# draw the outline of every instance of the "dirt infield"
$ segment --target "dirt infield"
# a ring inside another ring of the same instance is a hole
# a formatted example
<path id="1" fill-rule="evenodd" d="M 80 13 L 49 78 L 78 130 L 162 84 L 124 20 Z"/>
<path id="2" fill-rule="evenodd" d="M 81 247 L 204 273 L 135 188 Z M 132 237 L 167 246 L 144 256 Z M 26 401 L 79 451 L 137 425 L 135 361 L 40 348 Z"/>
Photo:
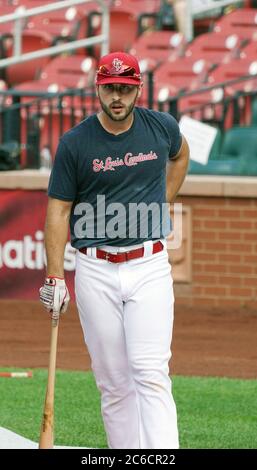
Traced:
<path id="1" fill-rule="evenodd" d="M 257 322 L 257 312 L 246 310 L 221 311 L 207 308 L 198 310 L 177 305 L 175 313 L 175 322 L 173 340 L 173 358 L 171 364 L 171 370 L 173 374 L 180 375 L 218 376 L 245 378 L 256 378 L 257 344 L 256 340 Z M 48 367 L 50 337 L 50 322 L 47 315 L 39 303 L 32 302 L 0 300 L 0 366 L 21 367 Z M 57 367 L 62 369 L 85 370 L 90 369 L 90 358 L 84 345 L 83 336 L 74 303 L 69 309 L 69 313 L 63 316 L 60 325 Z"/>

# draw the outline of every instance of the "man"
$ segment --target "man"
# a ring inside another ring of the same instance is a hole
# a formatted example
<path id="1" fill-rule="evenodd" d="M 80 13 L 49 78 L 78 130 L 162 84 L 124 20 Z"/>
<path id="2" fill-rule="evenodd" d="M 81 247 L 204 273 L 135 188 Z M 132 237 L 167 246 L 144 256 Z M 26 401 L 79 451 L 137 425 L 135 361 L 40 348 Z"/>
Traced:
<path id="1" fill-rule="evenodd" d="M 63 136 L 58 147 L 49 185 L 49 198 L 45 234 L 45 241 L 47 256 L 47 277 L 40 295 L 42 302 L 55 319 L 66 309 L 69 297 L 64 278 L 63 261 L 69 221 L 72 245 L 77 248 L 75 284 L 76 300 L 86 343 L 92 360 L 92 367 L 101 396 L 101 409 L 109 448 L 164 448 L 173 449 L 178 447 L 178 437 L 176 409 L 171 393 L 168 365 L 173 321 L 173 292 L 165 240 L 170 229 L 167 225 L 167 213 L 159 210 L 167 201 L 172 203 L 185 177 L 188 161 L 188 145 L 181 135 L 176 121 L 170 115 L 135 107 L 136 100 L 140 97 L 142 86 L 139 64 L 135 57 L 122 52 L 108 54 L 101 58 L 96 76 L 96 88 L 102 110 L 96 115 L 90 116 Z"/>

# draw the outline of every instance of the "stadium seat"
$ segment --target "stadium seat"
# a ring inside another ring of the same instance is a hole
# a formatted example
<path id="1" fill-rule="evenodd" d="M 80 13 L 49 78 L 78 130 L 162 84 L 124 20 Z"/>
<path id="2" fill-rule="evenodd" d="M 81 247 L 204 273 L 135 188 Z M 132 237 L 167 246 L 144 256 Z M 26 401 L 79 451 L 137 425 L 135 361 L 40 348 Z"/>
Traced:
<path id="1" fill-rule="evenodd" d="M 230 97 L 239 96 L 239 94 L 246 94 L 254 92 L 257 86 L 257 60 L 252 61 L 248 59 L 234 59 L 226 64 L 222 64 L 209 74 L 207 82 L 208 81 L 209 86 L 223 84 L 224 92 L 224 97 Z M 241 125 L 249 125 L 251 121 L 251 97 L 241 96 L 237 101 L 239 117 L 239 121 Z M 231 108 L 230 118 L 228 117 L 226 128 L 230 128 L 234 121 L 233 112 L 233 106 L 231 102 L 230 108 Z M 249 77 L 249 78 L 242 79 L 242 77 Z M 252 74 L 253 78 L 250 78 Z M 231 82 L 227 84 L 226 82 Z"/>
<path id="2" fill-rule="evenodd" d="M 234 57 L 239 55 L 239 50 L 243 43 L 243 39 L 236 34 L 229 34 L 210 32 L 197 36 L 188 46 L 185 53 L 185 57 L 201 58 L 214 63 L 217 64 L 221 62 L 226 62 L 229 58 Z"/>
<path id="3" fill-rule="evenodd" d="M 158 67 L 154 72 L 154 108 L 157 109 L 161 106 L 163 111 L 169 111 L 169 102 L 170 98 L 175 97 L 177 94 L 182 93 L 187 90 L 193 90 L 203 85 L 207 75 L 208 69 L 210 68 L 211 64 L 203 60 L 198 61 L 190 58 L 180 58 L 180 57 L 173 60 L 165 62 Z M 147 80 L 144 80 L 144 86 L 142 91 L 141 102 L 140 102 L 142 106 L 148 106 L 148 97 L 149 93 Z"/>
<path id="4" fill-rule="evenodd" d="M 49 91 L 60 92 L 70 89 L 77 89 L 94 86 L 94 81 L 96 64 L 96 60 L 91 57 L 84 57 L 80 55 L 69 55 L 67 56 L 58 56 L 51 60 L 44 68 L 40 74 L 38 80 L 27 81 L 22 83 L 15 87 L 15 89 L 24 92 L 31 92 L 28 94 L 32 97 L 33 91 L 47 92 Z"/>
<path id="5" fill-rule="evenodd" d="M 56 43 L 58 41 L 65 39 L 76 39 L 79 31 L 81 18 L 79 12 L 75 7 L 71 6 L 71 7 L 50 12 L 35 16 L 29 18 L 27 25 L 27 29 L 35 31 L 44 31 L 52 36 L 52 42 Z"/>
<path id="6" fill-rule="evenodd" d="M 257 10 L 254 8 L 243 8 L 241 9 L 237 9 L 228 14 L 223 16 L 215 23 L 214 30 L 215 32 L 222 33 L 230 34 L 234 33 L 246 39 L 250 39 L 257 40 Z"/>
<path id="7" fill-rule="evenodd" d="M 0 5 L 0 16 L 3 16 L 16 12 L 19 7 L 17 7 L 17 5 L 10 4 L 6 2 L 4 4 Z M 3 23 L 0 24 L 0 37 L 4 37 L 5 35 L 9 36 L 9 35 L 13 34 L 14 21 L 11 22 Z M 25 20 L 23 26 L 25 26 L 26 21 Z"/>
<path id="8" fill-rule="evenodd" d="M 50 59 L 49 55 L 48 57 L 37 58 L 23 63 L 8 66 L 6 69 L 6 79 L 10 87 L 25 81 L 37 79 L 41 70 L 48 62 Z M 43 49 L 51 46 L 52 42 L 52 38 L 47 32 L 41 31 L 34 31 L 24 30 L 22 34 L 22 53 L 26 53 L 35 51 Z M 11 57 L 13 53 L 13 38 L 9 38 L 8 43 L 8 47 L 6 47 L 6 56 Z"/>
<path id="9" fill-rule="evenodd" d="M 190 161 L 188 174 L 206 175 L 220 175 L 235 176 L 239 176 L 240 172 L 239 161 L 235 161 L 235 159 L 224 158 L 223 160 L 210 160 L 205 166 L 199 163 L 194 161 Z"/>
<path id="10" fill-rule="evenodd" d="M 210 73 L 207 80 L 209 85 L 220 84 L 220 83 L 235 80 L 241 77 L 249 75 L 249 79 L 240 81 L 237 83 L 226 86 L 226 93 L 233 95 L 237 91 L 250 91 L 255 89 L 257 85 L 257 78 L 250 78 L 250 75 L 256 76 L 257 72 L 257 60 L 247 59 L 232 59 L 228 64 L 222 64 Z"/>
<path id="11" fill-rule="evenodd" d="M 57 83 L 53 80 L 48 82 L 49 81 L 40 80 L 36 80 L 32 81 L 24 82 L 14 87 L 15 91 L 21 91 L 23 96 L 29 98 L 30 101 L 31 97 L 37 96 L 37 93 L 48 93 L 48 92 L 52 93 L 56 93 L 60 92 L 65 91 L 65 87 L 64 86 Z M 37 92 L 34 94 L 32 93 Z M 27 92 L 28 94 L 25 93 Z"/>
<path id="12" fill-rule="evenodd" d="M 125 11 L 118 8 L 111 8 L 110 13 L 110 33 L 109 42 L 110 52 L 121 50 L 128 51 L 135 40 L 138 34 L 138 20 L 136 15 L 130 11 Z M 88 36 L 93 36 L 101 34 L 101 14 L 93 14 L 90 18 L 90 27 L 89 31 Z M 99 58 L 100 54 L 100 46 L 95 44 L 94 49 L 94 56 Z"/>
<path id="13" fill-rule="evenodd" d="M 210 174 L 227 175 L 250 176 L 257 176 L 257 136 L 256 127 L 234 127 L 226 131 L 223 142 L 221 146 L 220 151 L 216 158 L 209 159 L 207 165 L 202 165 L 196 162 L 190 162 L 190 174 Z"/>
<path id="14" fill-rule="evenodd" d="M 160 91 L 160 88 L 165 86 L 172 87 L 177 91 L 181 90 L 192 89 L 197 85 L 204 82 L 207 76 L 207 73 L 211 66 L 211 64 L 204 60 L 197 60 L 189 58 L 176 58 L 175 60 L 166 62 L 159 67 L 155 72 L 154 77 L 154 82 Z"/>
<path id="15" fill-rule="evenodd" d="M 201 89 L 197 90 L 194 94 L 187 96 L 181 96 L 178 102 L 178 111 L 180 115 L 185 114 L 189 115 L 193 118 L 201 121 L 208 122 L 220 122 L 223 118 L 224 108 L 224 104 L 223 100 L 224 96 L 224 92 L 222 88 L 215 88 L 208 91 L 201 91 Z"/>
<path id="16" fill-rule="evenodd" d="M 222 154 L 226 154 L 233 157 L 244 156 L 247 158 L 257 158 L 257 134 L 255 126 L 243 127 L 235 126 L 226 132 L 224 138 L 223 144 L 221 150 Z"/>
<path id="17" fill-rule="evenodd" d="M 157 66 L 167 60 L 170 56 L 174 57 L 182 55 L 185 45 L 185 39 L 182 34 L 176 32 L 168 31 L 153 31 L 149 30 L 140 35 L 133 44 L 129 52 L 134 55 L 140 60 L 147 60 L 154 61 Z"/>
<path id="18" fill-rule="evenodd" d="M 60 56 L 53 59 L 45 66 L 40 75 L 39 79 L 48 83 L 55 82 L 67 88 L 83 88 L 87 86 L 91 86 L 94 82 L 94 79 L 96 67 L 96 60 L 91 57 L 84 57 L 80 55 L 70 55 L 68 56 Z"/>
<path id="19" fill-rule="evenodd" d="M 161 2 L 160 0 L 115 0 L 110 3 L 110 53 L 119 50 L 129 51 L 137 37 L 139 33 L 155 26 L 156 22 L 157 14 L 159 10 Z M 90 27 L 88 32 L 88 36 L 100 34 L 101 26 L 101 15 L 98 11 L 90 16 Z M 94 47 L 94 56 L 99 58 L 100 50 L 99 45 Z"/>

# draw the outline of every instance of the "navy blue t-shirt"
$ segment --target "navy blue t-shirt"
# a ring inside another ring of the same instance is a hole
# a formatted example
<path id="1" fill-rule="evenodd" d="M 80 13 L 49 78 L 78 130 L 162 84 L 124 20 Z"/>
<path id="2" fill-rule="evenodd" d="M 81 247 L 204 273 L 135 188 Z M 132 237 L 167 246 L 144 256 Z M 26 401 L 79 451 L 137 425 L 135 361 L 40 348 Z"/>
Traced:
<path id="1" fill-rule="evenodd" d="M 48 196 L 66 201 L 73 201 L 70 220 L 71 242 L 74 247 L 109 245 L 126 246 L 164 237 L 170 232 L 170 220 L 166 204 L 166 162 L 177 154 L 181 146 L 181 135 L 176 120 L 169 114 L 136 107 L 134 111 L 134 120 L 130 129 L 118 135 L 111 134 L 104 129 L 96 115 L 92 115 L 63 135 L 58 146 L 48 188 Z"/>

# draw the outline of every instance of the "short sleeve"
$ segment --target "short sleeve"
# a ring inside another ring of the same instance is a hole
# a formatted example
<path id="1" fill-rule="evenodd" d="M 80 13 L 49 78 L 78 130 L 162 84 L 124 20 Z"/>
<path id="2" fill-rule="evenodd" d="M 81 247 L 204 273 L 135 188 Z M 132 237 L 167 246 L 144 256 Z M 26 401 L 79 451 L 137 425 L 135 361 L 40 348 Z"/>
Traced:
<path id="1" fill-rule="evenodd" d="M 76 199 L 77 187 L 77 177 L 76 166 L 74 158 L 64 141 L 60 140 L 56 153 L 52 170 L 50 177 L 48 189 L 48 195 L 54 198 L 70 201 L 74 201 Z"/>
<path id="2" fill-rule="evenodd" d="M 182 137 L 178 123 L 174 117 L 169 114 L 166 114 L 167 118 L 167 128 L 169 133 L 170 143 L 169 159 L 172 160 L 173 157 L 177 154 L 181 147 L 182 141 Z"/>

